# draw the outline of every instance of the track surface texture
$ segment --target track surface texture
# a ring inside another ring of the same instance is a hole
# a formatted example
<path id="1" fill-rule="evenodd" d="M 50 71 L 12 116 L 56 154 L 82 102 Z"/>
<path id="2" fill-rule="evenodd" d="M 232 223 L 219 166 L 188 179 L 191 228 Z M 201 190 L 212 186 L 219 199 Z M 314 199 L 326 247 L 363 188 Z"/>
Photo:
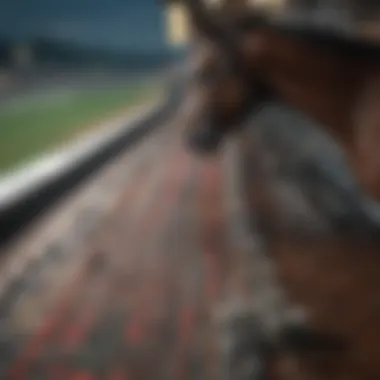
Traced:
<path id="1" fill-rule="evenodd" d="M 213 321 L 214 314 L 228 294 L 239 292 L 244 298 L 244 266 L 239 263 L 239 247 L 234 247 L 229 229 L 234 207 L 234 190 L 228 185 L 231 166 L 226 154 L 204 160 L 195 157 L 184 150 L 179 121 L 172 121 L 151 134 L 140 144 L 108 166 L 100 179 L 83 192 L 82 197 L 61 204 L 55 212 L 62 217 L 57 222 L 53 212 L 21 241 L 3 254 L 0 278 L 0 378 L 5 380 L 60 379 L 158 380 L 211 379 L 218 378 L 218 359 Z"/>

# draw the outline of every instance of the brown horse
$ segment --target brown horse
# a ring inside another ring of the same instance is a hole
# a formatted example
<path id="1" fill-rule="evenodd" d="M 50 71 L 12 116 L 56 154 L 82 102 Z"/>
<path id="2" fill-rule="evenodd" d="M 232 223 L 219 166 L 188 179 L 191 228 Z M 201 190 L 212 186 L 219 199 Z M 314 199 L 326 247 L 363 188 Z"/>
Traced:
<path id="1" fill-rule="evenodd" d="M 376 200 L 380 200 L 380 159 L 377 152 L 380 136 L 378 99 L 380 94 L 380 49 L 364 43 L 351 41 L 336 35 L 324 35 L 311 31 L 298 31 L 271 25 L 263 18 L 245 11 L 244 15 L 231 13 L 229 22 L 220 23 L 221 17 L 210 17 L 199 0 L 188 2 L 193 27 L 196 31 L 196 41 L 201 42 L 203 48 L 195 65 L 196 93 L 199 108 L 193 113 L 203 120 L 193 123 L 194 128 L 199 128 L 205 136 L 207 132 L 210 139 L 198 139 L 198 145 L 212 148 L 217 145 L 218 138 L 226 132 L 235 130 L 258 103 L 269 98 L 279 98 L 298 108 L 316 120 L 344 149 L 356 178 L 365 190 Z"/>
<path id="2" fill-rule="evenodd" d="M 337 36 L 290 29 L 271 24 L 257 15 L 232 13 L 223 20 L 222 15 L 212 18 L 201 2 L 192 0 L 187 2 L 195 35 L 195 53 L 201 53 L 195 65 L 192 123 L 189 130 L 193 147 L 204 150 L 216 149 L 223 136 L 242 127 L 254 109 L 259 110 L 270 100 L 281 101 L 298 109 L 318 123 L 318 127 L 324 131 L 342 147 L 354 178 L 364 192 L 376 201 L 380 201 L 380 162 L 377 151 L 380 141 L 380 116 L 377 109 L 380 89 L 380 54 L 377 48 Z M 259 134 L 251 128 L 242 132 L 243 140 L 240 151 L 246 184 L 246 196 L 250 213 L 260 215 L 270 236 L 268 250 L 275 262 L 278 275 L 294 303 L 306 308 L 310 329 L 283 330 L 287 352 L 296 352 L 296 361 L 293 354 L 279 356 L 280 372 L 278 379 L 380 379 L 379 357 L 380 323 L 377 318 L 380 283 L 378 274 L 380 245 L 379 240 L 352 234 L 350 229 L 324 228 L 331 218 L 325 214 L 322 223 L 312 221 L 309 215 L 303 219 L 296 215 L 292 221 L 287 201 L 280 198 L 277 191 L 282 185 L 277 171 L 262 164 L 265 154 Z M 321 233 L 297 236 L 297 232 L 305 231 L 304 226 L 322 224 Z M 355 211 L 348 224 L 366 226 Z M 348 195 L 337 189 L 334 204 Z M 284 370 L 283 363 L 292 364 L 293 368 Z M 303 122 L 296 118 L 294 123 L 302 126 Z M 312 187 L 318 198 L 321 192 Z M 289 231 L 294 224 L 296 235 Z M 331 185 L 322 182 L 323 189 Z M 301 146 L 305 142 L 299 138 L 298 142 Z M 375 238 L 379 235 L 375 227 Z"/>

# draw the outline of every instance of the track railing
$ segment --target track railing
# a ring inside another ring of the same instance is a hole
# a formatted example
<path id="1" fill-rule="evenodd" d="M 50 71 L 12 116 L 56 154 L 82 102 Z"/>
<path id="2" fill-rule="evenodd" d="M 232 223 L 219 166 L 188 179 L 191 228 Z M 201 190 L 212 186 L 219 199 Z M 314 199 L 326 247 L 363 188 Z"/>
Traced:
<path id="1" fill-rule="evenodd" d="M 0 195 L 0 248 L 4 246 L 34 220 L 40 216 L 65 195 L 82 183 L 120 153 L 140 141 L 143 137 L 170 117 L 174 113 L 179 102 L 181 86 L 177 86 L 173 83 L 169 87 L 166 98 L 161 101 L 142 116 L 129 122 L 115 134 L 95 143 L 91 148 L 79 153 L 74 159 L 69 159 L 54 170 L 40 179 L 33 178 L 29 182 L 11 191 Z"/>

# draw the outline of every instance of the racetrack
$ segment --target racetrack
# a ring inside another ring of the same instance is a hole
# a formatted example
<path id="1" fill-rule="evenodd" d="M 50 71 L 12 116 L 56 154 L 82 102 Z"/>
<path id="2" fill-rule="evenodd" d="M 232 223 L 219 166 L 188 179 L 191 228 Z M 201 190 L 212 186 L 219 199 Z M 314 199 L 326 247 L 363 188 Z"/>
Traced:
<path id="1" fill-rule="evenodd" d="M 244 263 L 240 260 L 241 236 L 238 245 L 230 229 L 230 223 L 236 216 L 234 187 L 224 185 L 231 182 L 231 159 L 216 157 L 203 161 L 187 153 L 182 145 L 181 124 L 176 119 L 158 129 L 141 143 L 104 168 L 95 178 L 58 205 L 4 252 L 0 278 L 1 352 L 1 379 L 27 379 L 212 379 L 218 376 L 214 315 L 220 304 L 234 288 L 244 295 Z"/>

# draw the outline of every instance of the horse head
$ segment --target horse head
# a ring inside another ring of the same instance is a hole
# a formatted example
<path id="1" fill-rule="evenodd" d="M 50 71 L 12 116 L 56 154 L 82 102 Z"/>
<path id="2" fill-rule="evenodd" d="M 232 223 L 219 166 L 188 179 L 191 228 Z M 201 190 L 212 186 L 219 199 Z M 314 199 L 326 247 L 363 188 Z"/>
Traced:
<path id="1" fill-rule="evenodd" d="M 240 127 L 246 119 L 253 105 L 265 95 L 264 86 L 260 84 L 260 78 L 252 76 L 252 71 L 247 68 L 247 29 L 245 13 L 241 12 L 227 14 L 222 10 L 212 12 L 202 0 L 182 0 L 187 10 L 193 35 L 193 42 L 190 53 L 191 67 L 190 81 L 191 85 L 187 94 L 185 104 L 189 113 L 186 137 L 188 143 L 193 150 L 204 153 L 215 151 L 220 144 L 224 136 Z M 252 32 L 252 24 L 256 25 L 258 31 L 265 26 L 264 19 L 258 15 L 249 14 L 249 28 Z"/>

